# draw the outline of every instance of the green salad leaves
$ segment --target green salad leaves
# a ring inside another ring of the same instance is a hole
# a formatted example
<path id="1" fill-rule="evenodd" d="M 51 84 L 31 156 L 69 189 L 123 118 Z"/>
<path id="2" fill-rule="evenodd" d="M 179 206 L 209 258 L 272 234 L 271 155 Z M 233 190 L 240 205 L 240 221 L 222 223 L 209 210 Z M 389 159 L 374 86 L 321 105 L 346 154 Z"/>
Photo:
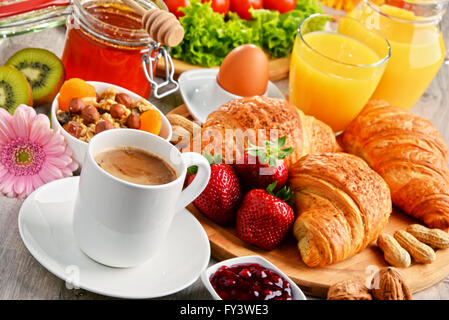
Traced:
<path id="1" fill-rule="evenodd" d="M 291 52 L 300 22 L 313 13 L 323 12 L 321 6 L 316 0 L 298 0 L 296 9 L 283 14 L 276 11 L 261 9 L 252 11 L 253 20 L 244 20 L 239 18 L 237 14 L 230 12 L 225 16 L 213 11 L 209 2 L 202 4 L 200 0 L 190 0 L 190 6 L 181 9 L 186 15 L 179 19 L 185 30 L 185 36 L 181 44 L 171 49 L 171 55 L 176 58 L 192 64 L 210 67 L 220 65 L 227 54 L 234 48 L 242 44 L 251 43 L 260 47 L 272 57 L 275 58 L 288 56 Z"/>

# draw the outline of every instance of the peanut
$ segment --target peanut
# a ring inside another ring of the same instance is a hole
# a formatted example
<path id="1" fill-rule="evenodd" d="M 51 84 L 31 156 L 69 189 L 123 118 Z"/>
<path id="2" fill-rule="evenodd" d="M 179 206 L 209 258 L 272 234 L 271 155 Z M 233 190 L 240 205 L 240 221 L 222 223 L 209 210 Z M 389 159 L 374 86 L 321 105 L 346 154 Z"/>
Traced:
<path id="1" fill-rule="evenodd" d="M 435 253 L 433 249 L 427 245 L 421 242 L 408 232 L 404 230 L 399 230 L 394 233 L 394 237 L 404 249 L 406 249 L 414 259 L 425 264 L 430 263 L 434 261 L 436 257 Z"/>
<path id="2" fill-rule="evenodd" d="M 377 288 L 375 286 L 372 290 L 372 294 L 374 299 L 379 300 L 412 300 L 412 297 L 410 289 L 399 271 L 392 267 L 387 267 L 378 271 L 374 276 L 373 281 L 377 278 L 379 284 Z"/>
<path id="3" fill-rule="evenodd" d="M 442 249 L 449 248 L 449 234 L 443 230 L 437 229 L 430 229 L 424 226 L 418 224 L 414 224 L 407 227 L 407 231 L 420 241 L 429 245 L 435 248 Z"/>
<path id="4" fill-rule="evenodd" d="M 359 279 L 351 279 L 336 283 L 329 288 L 327 296 L 327 300 L 372 300 L 372 296 L 367 288 L 363 282 Z"/>
<path id="5" fill-rule="evenodd" d="M 386 262 L 393 266 L 397 267 L 401 267 L 405 268 L 410 266 L 411 262 L 411 258 L 409 253 L 403 248 L 400 245 L 393 236 L 384 233 L 378 237 L 377 244 L 384 253 L 384 258 Z"/>

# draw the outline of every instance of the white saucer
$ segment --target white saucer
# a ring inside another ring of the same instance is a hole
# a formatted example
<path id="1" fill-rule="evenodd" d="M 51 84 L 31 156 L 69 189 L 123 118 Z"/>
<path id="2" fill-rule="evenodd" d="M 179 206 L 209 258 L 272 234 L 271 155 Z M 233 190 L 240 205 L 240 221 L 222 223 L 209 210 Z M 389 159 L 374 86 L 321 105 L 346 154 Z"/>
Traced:
<path id="1" fill-rule="evenodd" d="M 203 270 L 207 267 L 210 257 L 210 246 L 206 233 L 196 218 L 185 209 L 177 213 L 174 219 L 165 244 L 156 255 L 143 265 L 133 268 L 112 268 L 97 263 L 86 256 L 78 247 L 74 237 L 72 229 L 73 205 L 78 186 L 79 177 L 72 177 L 54 181 L 43 186 L 31 194 L 24 202 L 20 210 L 18 219 L 20 235 L 26 247 L 38 262 L 55 275 L 68 283 L 92 292 L 108 296 L 122 298 L 153 298 L 168 295 L 184 289 L 196 281 Z"/>
<path id="2" fill-rule="evenodd" d="M 188 110 L 194 119 L 202 123 L 206 121 L 208 115 L 217 109 L 218 107 L 227 102 L 241 97 L 230 93 L 221 88 L 218 84 L 216 80 L 219 68 L 202 69 L 195 69 L 184 72 L 180 75 L 178 81 L 180 88 L 180 92 Z M 272 98 L 285 99 L 285 97 L 275 84 L 269 81 L 265 95 Z"/>

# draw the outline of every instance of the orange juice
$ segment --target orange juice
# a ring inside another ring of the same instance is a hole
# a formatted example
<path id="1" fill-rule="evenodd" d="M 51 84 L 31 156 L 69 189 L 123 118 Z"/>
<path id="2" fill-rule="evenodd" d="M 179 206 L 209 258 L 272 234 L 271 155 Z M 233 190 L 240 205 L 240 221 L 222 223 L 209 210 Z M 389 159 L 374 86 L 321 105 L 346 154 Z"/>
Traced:
<path id="1" fill-rule="evenodd" d="M 365 4 L 355 8 L 349 15 L 365 24 L 375 28 L 385 35 L 391 46 L 391 57 L 384 74 L 372 98 L 386 99 L 390 104 L 409 110 L 424 92 L 435 76 L 443 62 L 445 49 L 443 38 L 438 25 L 438 21 L 428 19 L 416 16 L 412 11 L 384 4 L 379 6 Z"/>
<path id="2" fill-rule="evenodd" d="M 291 60 L 289 83 L 289 89 L 290 101 L 307 114 L 315 117 L 331 126 L 336 133 L 343 130 L 359 113 L 373 93 L 382 75 L 385 64 L 377 63 L 382 59 L 379 54 L 361 41 L 339 33 L 324 31 L 315 31 L 303 35 L 302 40 L 299 35 L 295 42 Z"/>

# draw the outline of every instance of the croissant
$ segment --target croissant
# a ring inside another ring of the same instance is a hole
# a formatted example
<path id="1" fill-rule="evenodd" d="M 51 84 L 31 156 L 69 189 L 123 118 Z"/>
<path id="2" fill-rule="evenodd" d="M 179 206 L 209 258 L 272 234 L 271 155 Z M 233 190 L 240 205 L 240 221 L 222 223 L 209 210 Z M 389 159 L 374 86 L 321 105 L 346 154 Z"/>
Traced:
<path id="1" fill-rule="evenodd" d="M 201 130 L 201 137 L 195 135 L 193 139 L 193 151 L 201 150 L 213 154 L 220 152 L 226 163 L 234 163 L 243 157 L 244 151 L 248 146 L 248 142 L 255 145 L 261 145 L 265 140 L 275 141 L 282 136 L 286 136 L 285 148 L 292 146 L 295 151 L 285 159 L 287 167 L 295 162 L 305 154 L 320 152 L 335 152 L 340 148 L 336 141 L 335 136 L 331 128 L 322 122 L 310 116 L 307 116 L 286 100 L 270 98 L 262 96 L 256 96 L 231 101 L 221 106 L 215 111 L 209 115 Z"/>
<path id="2" fill-rule="evenodd" d="M 346 129 L 341 138 L 342 145 L 347 152 L 357 155 L 366 160 L 369 165 L 385 179 L 391 191 L 393 203 L 406 213 L 422 221 L 430 228 L 449 229 L 449 172 L 447 167 L 448 149 L 441 135 L 431 122 L 419 117 L 399 108 L 393 107 L 384 101 L 377 100 L 369 103 L 358 116 Z"/>
<path id="3" fill-rule="evenodd" d="M 360 252 L 379 236 L 386 224 L 392 209 L 390 193 L 386 182 L 360 158 L 346 153 L 325 153 L 321 154 L 311 154 L 303 157 L 289 169 L 289 181 L 290 187 L 294 193 L 294 199 L 297 215 L 293 228 L 294 235 L 298 241 L 298 246 L 302 259 L 307 266 L 312 267 L 322 266 L 344 260 Z"/>

